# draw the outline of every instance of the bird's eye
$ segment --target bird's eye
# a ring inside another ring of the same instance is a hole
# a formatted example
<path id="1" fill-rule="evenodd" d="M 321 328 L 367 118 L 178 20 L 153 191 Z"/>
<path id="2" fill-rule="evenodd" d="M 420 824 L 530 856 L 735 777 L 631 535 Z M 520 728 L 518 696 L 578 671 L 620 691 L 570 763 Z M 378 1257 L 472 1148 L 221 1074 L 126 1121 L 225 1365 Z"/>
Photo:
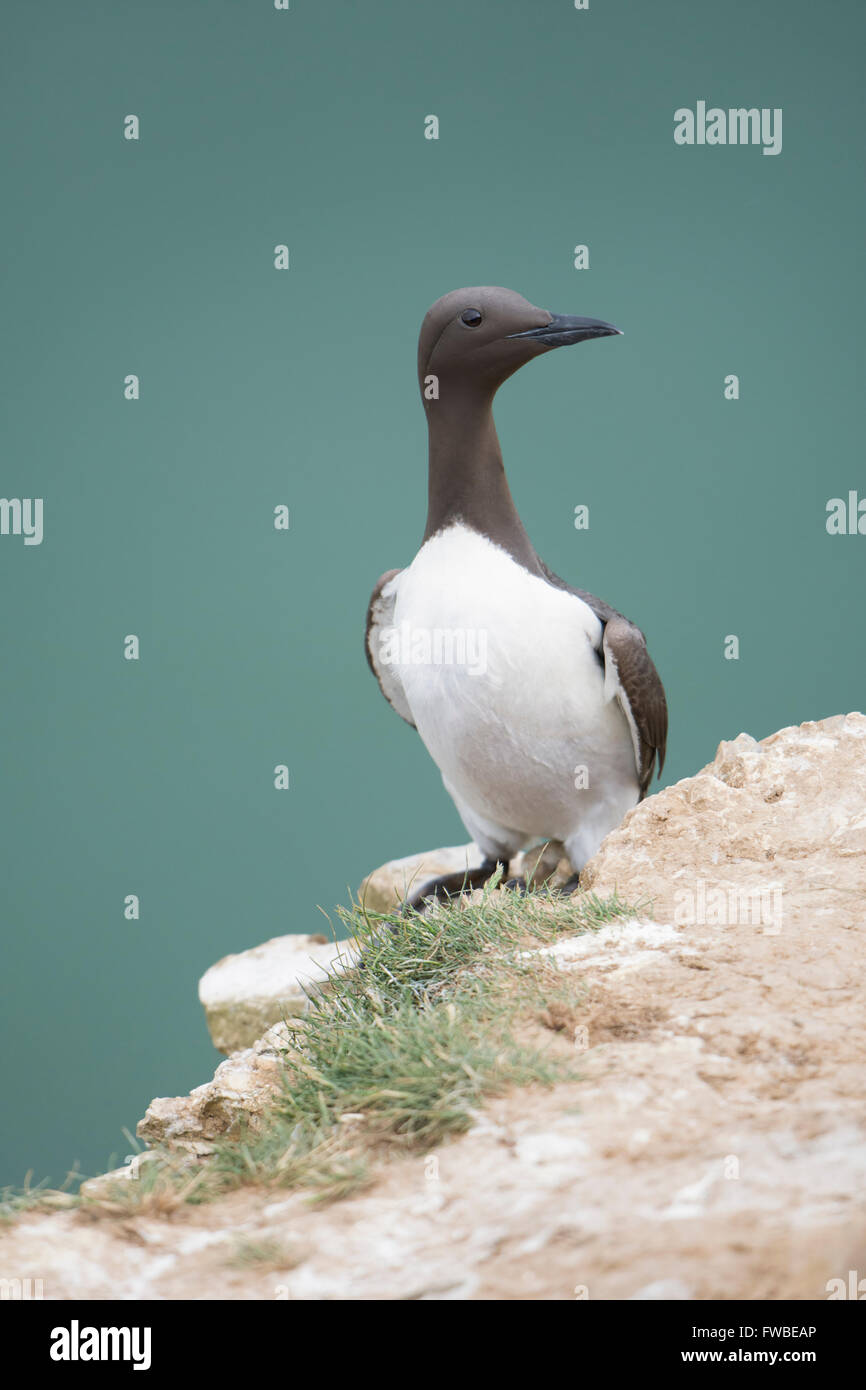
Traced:
<path id="1" fill-rule="evenodd" d="M 468 326 L 473 328 L 480 325 L 483 317 L 480 311 L 475 308 L 468 308 L 462 312 L 461 317 L 462 322 Z"/>

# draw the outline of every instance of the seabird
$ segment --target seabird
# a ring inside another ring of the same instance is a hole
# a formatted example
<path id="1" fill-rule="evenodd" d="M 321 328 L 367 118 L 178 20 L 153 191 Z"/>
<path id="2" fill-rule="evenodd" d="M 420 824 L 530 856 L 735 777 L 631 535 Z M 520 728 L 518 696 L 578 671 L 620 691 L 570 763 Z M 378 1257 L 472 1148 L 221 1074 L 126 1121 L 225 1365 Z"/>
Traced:
<path id="1" fill-rule="evenodd" d="M 384 695 L 399 715 L 419 732 L 468 831 L 485 856 L 481 867 L 426 882 L 410 896 L 409 905 L 479 886 L 520 850 L 547 841 L 562 841 L 574 873 L 570 888 L 603 839 L 646 794 L 657 759 L 659 776 L 666 756 L 667 710 L 664 689 L 639 628 L 601 599 L 565 583 L 540 560 L 520 519 L 506 477 L 491 408 L 496 391 L 521 365 L 555 348 L 621 332 L 602 320 L 549 313 L 507 288 L 477 287 L 455 290 L 436 301 L 424 318 L 419 338 L 418 373 L 429 433 L 428 515 L 421 547 L 409 567 L 384 573 L 374 588 L 367 612 L 366 655 Z"/>

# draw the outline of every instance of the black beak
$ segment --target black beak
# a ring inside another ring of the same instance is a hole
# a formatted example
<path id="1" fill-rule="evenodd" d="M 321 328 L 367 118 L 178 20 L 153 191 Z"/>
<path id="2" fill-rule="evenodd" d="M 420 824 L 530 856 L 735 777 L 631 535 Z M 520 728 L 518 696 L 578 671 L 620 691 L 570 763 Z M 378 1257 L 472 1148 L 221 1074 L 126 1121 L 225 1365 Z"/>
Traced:
<path id="1" fill-rule="evenodd" d="M 621 334 L 621 330 L 606 322 L 586 317 L 563 315 L 554 315 L 551 322 L 543 326 L 516 334 L 508 335 L 509 338 L 530 339 L 551 347 L 555 347 L 574 344 L 594 338 Z"/>

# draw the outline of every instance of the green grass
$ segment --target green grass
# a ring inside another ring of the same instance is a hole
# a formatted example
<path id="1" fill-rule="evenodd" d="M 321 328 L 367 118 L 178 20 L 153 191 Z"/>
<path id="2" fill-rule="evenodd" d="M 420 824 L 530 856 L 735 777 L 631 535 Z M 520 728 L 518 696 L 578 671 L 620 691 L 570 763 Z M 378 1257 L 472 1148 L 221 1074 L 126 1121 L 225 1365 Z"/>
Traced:
<path id="1" fill-rule="evenodd" d="M 264 1267 L 290 1269 L 300 1262 L 300 1255 L 296 1252 L 287 1250 L 279 1241 L 267 1237 L 257 1238 L 237 1238 L 225 1262 L 231 1268 L 239 1269 L 260 1268 Z"/>
<path id="2" fill-rule="evenodd" d="M 526 1045 L 515 1036 L 529 1020 L 540 1018 L 559 995 L 573 1002 L 578 985 L 533 949 L 563 936 L 589 932 L 639 911 L 614 897 L 602 901 L 587 893 L 563 898 L 538 889 L 521 896 L 498 890 L 494 879 L 477 902 L 438 908 L 427 915 L 367 913 L 359 903 L 337 911 L 363 953 L 361 967 L 332 977 L 322 993 L 311 996 L 307 1014 L 287 1021 L 292 1041 L 284 1056 L 284 1084 L 264 1122 L 236 1138 L 221 1140 L 204 1163 L 161 1149 L 151 1151 L 136 1180 L 115 1184 L 107 1207 L 169 1208 L 181 1201 L 199 1202 L 246 1183 L 303 1188 L 317 1201 L 335 1200 L 362 1189 L 373 1180 L 373 1160 L 384 1152 L 423 1151 L 470 1127 L 486 1097 L 526 1084 L 548 1085 L 572 1073 L 549 1043 Z"/>
<path id="3" fill-rule="evenodd" d="M 32 1174 L 28 1174 L 22 1187 L 6 1186 L 0 1189 L 0 1224 L 6 1223 L 29 1211 L 48 1209 L 59 1209 L 76 1204 L 76 1194 L 71 1190 L 79 1184 L 83 1175 L 74 1171 L 69 1173 L 61 1188 L 50 1188 L 45 1180 L 37 1184 L 32 1185 Z"/>

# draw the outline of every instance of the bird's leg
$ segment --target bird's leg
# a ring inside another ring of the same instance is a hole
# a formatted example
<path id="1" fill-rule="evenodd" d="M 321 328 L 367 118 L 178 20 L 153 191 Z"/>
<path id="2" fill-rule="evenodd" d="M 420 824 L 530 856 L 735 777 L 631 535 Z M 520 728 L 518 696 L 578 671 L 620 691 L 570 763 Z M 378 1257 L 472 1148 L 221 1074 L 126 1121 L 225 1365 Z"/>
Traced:
<path id="1" fill-rule="evenodd" d="M 578 890 L 580 882 L 580 873 L 574 873 L 566 882 L 554 890 L 559 894 L 565 896 L 569 896 Z"/>
<path id="2" fill-rule="evenodd" d="M 475 868 L 453 872 L 425 882 L 408 897 L 403 905 L 403 911 L 410 909 L 418 910 L 427 901 L 446 901 L 467 891 L 484 886 L 497 870 L 500 862 L 495 859 L 485 858 L 481 865 Z"/>

